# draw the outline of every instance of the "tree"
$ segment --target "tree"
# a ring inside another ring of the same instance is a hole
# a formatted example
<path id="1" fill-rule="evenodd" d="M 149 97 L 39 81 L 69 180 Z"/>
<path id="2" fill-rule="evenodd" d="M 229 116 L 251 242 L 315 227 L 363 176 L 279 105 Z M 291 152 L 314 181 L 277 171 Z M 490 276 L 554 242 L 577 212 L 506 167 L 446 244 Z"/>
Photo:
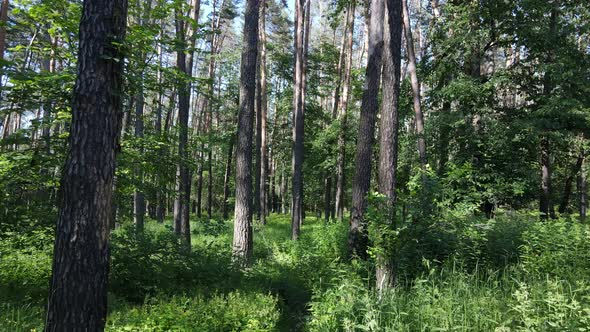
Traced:
<path id="1" fill-rule="evenodd" d="M 355 171 L 353 179 L 351 215 L 348 242 L 349 253 L 365 258 L 368 242 L 366 224 L 364 216 L 367 205 L 367 197 L 370 185 L 372 158 L 372 150 L 374 141 L 375 123 L 379 105 L 378 96 L 381 78 L 382 56 L 384 44 L 383 32 L 384 5 L 383 0 L 372 0 L 370 4 L 368 59 L 365 77 L 365 84 L 362 98 L 355 163 Z"/>
<path id="2" fill-rule="evenodd" d="M 80 28 L 77 77 L 73 95 L 71 132 L 69 142 L 70 146 L 61 182 L 61 198 L 54 251 L 53 267 L 45 329 L 49 331 L 81 330 L 88 331 L 102 331 L 105 325 L 107 310 L 108 248 L 109 222 L 112 216 L 112 190 L 116 153 L 119 148 L 118 137 L 121 120 L 123 55 L 119 47 L 125 36 L 127 13 L 127 0 L 85 0 L 83 6 Z"/>
<path id="3" fill-rule="evenodd" d="M 402 14 L 402 0 L 386 0 L 386 12 L 385 45 L 383 51 L 383 68 L 382 81 L 383 97 L 380 124 L 380 148 L 378 173 L 378 181 L 379 193 L 387 197 L 383 209 L 387 211 L 385 223 L 395 228 L 394 217 L 395 219 L 394 206 L 396 198 L 398 153 L 399 139 L 398 133 L 399 117 L 399 106 L 401 62 Z M 393 286 L 395 278 L 394 263 L 393 258 L 381 255 L 377 256 L 376 276 L 376 286 L 380 292 Z"/>
<path id="4" fill-rule="evenodd" d="M 175 231 L 177 235 L 182 235 L 184 242 L 190 246 L 190 211 L 189 206 L 191 185 L 190 176 L 190 172 L 187 164 L 188 160 L 188 124 L 190 103 L 192 71 L 193 63 L 194 47 L 196 39 L 196 32 L 195 30 L 200 10 L 200 0 L 192 0 L 190 8 L 191 10 L 191 18 L 194 28 L 188 28 L 187 23 L 183 16 L 181 9 L 176 8 L 176 37 L 181 46 L 177 50 L 177 69 L 181 74 L 178 90 L 178 115 L 179 131 L 178 154 L 179 161 L 177 171 L 177 196 L 174 206 L 174 221 Z M 185 48 L 189 49 L 188 53 Z"/>
<path id="5" fill-rule="evenodd" d="M 341 126 L 338 137 L 338 150 L 336 174 L 336 184 L 335 205 L 336 219 L 342 222 L 344 211 L 345 162 L 346 154 L 346 144 L 345 137 L 348 119 L 347 113 L 350 100 L 352 61 L 355 11 L 355 1 L 351 1 L 349 7 L 347 17 L 347 31 L 346 46 L 343 50 L 345 55 L 344 60 L 345 66 L 343 84 L 342 98 L 338 106 L 338 118 Z"/>
<path id="6" fill-rule="evenodd" d="M 261 0 L 260 8 L 259 27 L 259 47 L 257 81 L 256 114 L 257 137 L 256 142 L 257 155 L 256 160 L 256 192 L 255 203 L 257 216 L 262 225 L 266 224 L 267 204 L 267 199 L 266 184 L 268 175 L 267 132 L 267 110 L 268 106 L 267 99 L 266 58 L 266 30 L 265 26 L 266 16 L 266 0 Z"/>
<path id="7" fill-rule="evenodd" d="M 408 58 L 408 71 L 410 75 L 413 98 L 413 106 L 415 114 L 417 141 L 417 145 L 421 167 L 424 168 L 427 163 L 425 135 L 424 130 L 424 117 L 421 105 L 421 96 L 420 83 L 417 74 L 417 65 L 416 56 L 414 48 L 414 42 L 410 22 L 407 0 L 402 0 L 403 10 L 403 19 L 404 35 L 406 42 L 406 51 Z"/>
<path id="8" fill-rule="evenodd" d="M 306 20 L 309 19 L 309 10 L 310 2 L 307 0 L 296 0 L 295 5 L 295 24 L 294 55 L 295 59 L 294 76 L 293 113 L 293 151 L 292 168 L 293 172 L 292 181 L 292 201 L 291 226 L 292 232 L 291 236 L 293 240 L 298 240 L 301 225 L 304 217 L 303 194 L 303 169 L 304 147 L 304 121 L 305 99 L 305 67 L 309 29 L 309 24 L 306 24 Z"/>
<path id="9" fill-rule="evenodd" d="M 243 47 L 240 80 L 240 101 L 238 117 L 238 126 L 236 156 L 236 185 L 234 221 L 233 254 L 235 260 L 241 264 L 247 264 L 251 257 L 253 248 L 252 243 L 252 179 L 251 175 L 252 165 L 252 148 L 256 79 L 256 70 L 258 46 L 259 0 L 247 0 L 244 19 Z"/>

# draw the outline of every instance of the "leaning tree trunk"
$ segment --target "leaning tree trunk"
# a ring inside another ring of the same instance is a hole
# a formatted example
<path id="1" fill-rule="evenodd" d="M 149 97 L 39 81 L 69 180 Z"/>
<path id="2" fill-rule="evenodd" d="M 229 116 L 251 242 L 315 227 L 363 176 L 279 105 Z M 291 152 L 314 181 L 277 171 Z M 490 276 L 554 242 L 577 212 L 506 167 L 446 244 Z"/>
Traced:
<path id="1" fill-rule="evenodd" d="M 238 126 L 236 160 L 236 185 L 234 223 L 233 254 L 234 260 L 240 264 L 248 264 L 251 258 L 253 246 L 252 237 L 252 147 L 255 98 L 255 88 L 257 56 L 259 7 L 259 0 L 247 0 L 245 12 L 242 56 L 240 82 L 240 102 L 238 118 Z"/>
<path id="2" fill-rule="evenodd" d="M 117 152 L 119 148 L 118 138 L 121 124 L 123 55 L 117 45 L 124 40 L 126 26 L 127 0 L 85 0 L 83 6 L 79 35 L 78 70 L 72 105 L 72 122 L 69 141 L 70 145 L 60 186 L 61 196 L 56 232 L 53 263 L 53 270 L 49 295 L 45 331 L 104 331 L 107 311 L 107 286 L 109 262 L 108 236 L 112 205 L 112 192 Z"/>
<path id="3" fill-rule="evenodd" d="M 372 158 L 372 151 L 374 139 L 376 117 L 379 105 L 378 98 L 381 76 L 382 56 L 384 44 L 383 37 L 384 0 L 372 0 L 370 6 L 369 37 L 368 60 L 365 78 L 365 85 L 362 98 L 355 164 L 355 173 L 353 179 L 351 215 L 348 242 L 349 254 L 366 258 L 368 241 L 366 223 L 364 218 L 367 202 L 367 196 L 370 185 Z"/>
<path id="4" fill-rule="evenodd" d="M 380 126 L 380 147 L 378 180 L 379 192 L 388 198 L 383 207 L 388 212 L 386 222 L 395 228 L 394 220 L 395 216 L 394 207 L 396 196 L 396 184 L 399 138 L 398 134 L 399 116 L 399 102 L 401 67 L 401 43 L 402 27 L 401 23 L 402 13 L 402 0 L 386 0 L 386 11 L 385 46 L 383 52 L 383 76 L 382 80 L 383 96 Z M 393 287 L 395 278 L 394 259 L 391 252 L 386 252 L 385 255 L 378 255 L 376 267 L 376 287 L 380 294 L 386 289 Z M 382 233 L 376 236 L 384 236 Z"/>

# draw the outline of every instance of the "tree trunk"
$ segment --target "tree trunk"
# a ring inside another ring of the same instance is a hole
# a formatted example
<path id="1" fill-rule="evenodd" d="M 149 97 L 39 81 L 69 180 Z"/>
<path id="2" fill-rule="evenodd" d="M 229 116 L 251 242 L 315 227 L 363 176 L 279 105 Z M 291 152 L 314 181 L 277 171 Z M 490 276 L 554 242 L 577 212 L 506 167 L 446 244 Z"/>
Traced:
<path id="1" fill-rule="evenodd" d="M 3 60 L 5 59 L 6 41 L 7 28 L 6 28 L 8 20 L 8 14 L 10 6 L 9 0 L 2 0 L 2 6 L 0 9 L 0 59 Z"/>
<path id="2" fill-rule="evenodd" d="M 406 50 L 408 58 L 408 71 L 410 75 L 411 84 L 413 95 L 413 106 L 415 114 L 415 119 L 417 139 L 417 144 L 421 166 L 423 170 L 427 162 L 425 137 L 424 128 L 424 118 L 421 107 L 421 98 L 420 83 L 417 76 L 417 65 L 411 28 L 410 23 L 409 12 L 407 4 L 407 0 L 402 0 L 403 10 L 404 35 L 406 39 Z"/>
<path id="3" fill-rule="evenodd" d="M 294 108 L 293 117 L 293 158 L 292 163 L 293 167 L 292 186 L 292 200 L 291 227 L 292 231 L 291 236 L 294 241 L 298 239 L 303 218 L 303 172 L 302 172 L 304 152 L 304 109 L 305 105 L 304 96 L 305 45 L 306 9 L 311 3 L 307 0 L 295 0 L 295 43 L 294 47 L 295 57 L 294 82 L 295 82 L 293 103 Z"/>
<path id="4" fill-rule="evenodd" d="M 382 56 L 384 44 L 383 32 L 384 5 L 383 0 L 372 0 L 370 6 L 370 10 L 368 59 L 365 77 L 365 84 L 362 99 L 355 164 L 355 173 L 353 179 L 351 215 L 348 243 L 349 254 L 366 258 L 368 241 L 366 223 L 364 219 L 371 176 L 372 155 L 375 127 L 375 122 L 379 104 L 378 99 L 381 76 Z"/>
<path id="5" fill-rule="evenodd" d="M 396 199 L 396 185 L 399 138 L 398 134 L 399 112 L 400 79 L 401 73 L 402 3 L 407 0 L 386 0 L 386 24 L 384 37 L 385 45 L 383 51 L 383 76 L 382 81 L 383 97 L 380 124 L 380 148 L 378 174 L 379 185 L 379 192 L 387 197 L 387 201 L 383 207 L 388 213 L 385 222 L 395 227 L 395 217 L 394 206 Z M 376 278 L 376 287 L 380 295 L 385 289 L 393 287 L 395 279 L 394 258 L 390 251 L 382 255 L 377 255 Z"/>
<path id="6" fill-rule="evenodd" d="M 583 222 L 586 220 L 587 210 L 587 185 L 586 174 L 587 170 L 584 163 L 583 163 L 581 171 L 579 173 L 577 181 L 577 185 L 579 201 L 579 216 L 581 221 Z"/>
<path id="7" fill-rule="evenodd" d="M 266 187 L 268 162 L 267 157 L 267 144 L 266 140 L 267 132 L 267 99 L 266 92 L 267 88 L 266 75 L 266 43 L 265 20 L 265 0 L 260 0 L 259 29 L 259 45 L 257 80 L 256 113 L 256 124 L 257 128 L 256 143 L 256 167 L 255 198 L 254 206 L 257 218 L 263 225 L 266 224 L 266 214 L 267 210 L 266 197 Z"/>
<path id="8" fill-rule="evenodd" d="M 540 206 L 541 220 L 547 220 L 550 216 L 553 220 L 555 218 L 555 214 L 551 197 L 552 195 L 551 174 L 550 151 L 550 145 L 549 140 L 547 136 L 543 136 L 540 143 L 541 159 L 541 187 Z"/>
<path id="9" fill-rule="evenodd" d="M 229 217 L 229 206 L 230 184 L 229 184 L 231 173 L 232 158 L 234 147 L 235 135 L 231 135 L 229 144 L 224 177 L 224 187 L 223 210 L 223 217 L 226 221 Z"/>
<path id="10" fill-rule="evenodd" d="M 145 203 L 145 198 L 141 188 L 137 188 L 134 192 L 134 221 L 137 231 L 141 233 L 144 229 Z M 140 84 L 139 90 L 137 96 L 137 100 L 135 110 L 135 137 L 141 140 L 144 136 L 144 124 L 143 120 L 144 106 L 143 84 Z M 141 166 L 136 166 L 135 170 L 139 185 L 142 186 L 143 180 L 143 171 Z M 143 155 L 143 147 L 140 147 L 140 156 Z M 141 142 L 140 146 L 144 144 Z"/>
<path id="11" fill-rule="evenodd" d="M 114 43 L 122 43 L 125 35 L 127 10 L 127 0 L 85 0 L 80 25 L 77 80 L 74 89 L 71 132 L 69 140 L 70 146 L 63 172 L 60 189 L 61 194 L 54 249 L 53 268 L 45 326 L 45 331 L 104 331 L 107 311 L 107 285 L 109 264 L 108 245 L 109 224 L 112 217 L 112 192 L 117 152 L 119 148 L 118 138 L 121 124 L 123 55 Z"/>
<path id="12" fill-rule="evenodd" d="M 238 126 L 236 160 L 236 185 L 233 246 L 233 258 L 240 264 L 248 264 L 251 258 L 253 246 L 252 237 L 252 146 L 255 99 L 256 92 L 255 90 L 258 38 L 259 4 L 259 0 L 247 0 L 245 12 L 243 42 L 240 83 L 240 102 L 238 118 Z"/>
<path id="13" fill-rule="evenodd" d="M 191 179 L 190 173 L 187 162 L 188 156 L 187 146 L 188 144 L 188 123 L 190 107 L 191 86 L 190 81 L 185 82 L 183 79 L 179 84 L 178 91 L 178 117 L 179 135 L 178 156 L 179 160 L 177 172 L 177 186 L 178 196 L 175 202 L 174 212 L 175 230 L 176 234 L 182 236 L 184 242 L 190 249 L 190 201 Z M 194 48 L 196 37 L 196 32 L 194 28 L 192 29 L 186 29 L 187 25 L 180 12 L 176 12 L 176 35 L 178 40 L 182 41 L 180 48 L 177 51 L 177 69 L 189 80 L 192 76 L 192 71 Z M 200 0 L 193 0 L 191 3 L 191 20 L 195 23 L 191 25 L 196 27 L 199 16 L 200 8 Z M 191 34 L 187 33 L 187 30 L 193 33 Z M 188 46 L 189 51 L 185 52 Z"/>
<path id="14" fill-rule="evenodd" d="M 569 175 L 567 176 L 564 187 L 564 190 L 561 203 L 560 204 L 558 210 L 560 214 L 565 213 L 568 209 L 572 188 L 574 178 L 576 178 L 582 167 L 584 162 L 585 156 L 585 152 L 582 148 L 577 158 L 576 163 L 572 168 Z"/>
<path id="15" fill-rule="evenodd" d="M 338 152 L 336 170 L 336 184 L 335 203 L 336 217 L 338 221 L 342 222 L 344 211 L 344 198 L 345 176 L 346 142 L 347 112 L 350 99 L 351 76 L 352 64 L 353 39 L 354 33 L 355 5 L 355 1 L 351 1 L 347 16 L 347 44 L 345 50 L 345 60 L 344 81 L 341 102 L 339 109 L 338 118 L 341 126 L 338 138 Z"/>

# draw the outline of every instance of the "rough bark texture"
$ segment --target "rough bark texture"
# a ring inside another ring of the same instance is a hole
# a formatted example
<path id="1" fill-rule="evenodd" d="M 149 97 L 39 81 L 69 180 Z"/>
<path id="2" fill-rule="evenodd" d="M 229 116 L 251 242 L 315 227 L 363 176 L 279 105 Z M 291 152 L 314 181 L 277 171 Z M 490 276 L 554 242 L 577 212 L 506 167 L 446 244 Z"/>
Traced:
<path id="1" fill-rule="evenodd" d="M 255 98 L 255 89 L 258 35 L 259 0 L 247 0 L 244 22 L 243 47 L 241 65 L 240 88 L 240 102 L 238 118 L 238 126 L 236 160 L 236 186 L 234 224 L 233 253 L 234 259 L 240 264 L 248 264 L 252 254 L 252 168 L 252 146 Z"/>
<path id="2" fill-rule="evenodd" d="M 345 55 L 344 60 L 345 65 L 342 96 L 339 107 L 338 118 L 341 126 L 338 138 L 338 152 L 336 170 L 336 182 L 335 205 L 336 217 L 338 221 L 342 221 L 344 212 L 345 163 L 346 153 L 346 143 L 345 138 L 347 123 L 347 112 L 350 99 L 351 76 L 352 64 L 353 41 L 355 12 L 355 1 L 351 1 L 347 16 L 347 29 L 346 46 L 344 51 Z"/>
<path id="3" fill-rule="evenodd" d="M 382 81 L 383 97 L 380 124 L 380 148 L 378 174 L 378 184 L 379 192 L 386 196 L 388 200 L 383 208 L 389 212 L 387 223 L 393 223 L 394 215 L 394 206 L 396 198 L 396 184 L 399 138 L 398 134 L 399 116 L 399 102 L 401 66 L 402 4 L 402 0 L 386 0 L 386 11 L 385 46 L 383 52 L 383 73 Z M 376 270 L 376 286 L 380 294 L 383 290 L 393 286 L 395 277 L 393 257 L 386 257 L 378 256 Z"/>
<path id="4" fill-rule="evenodd" d="M 372 149 L 374 141 L 375 123 L 379 105 L 378 98 L 381 77 L 382 53 L 384 45 L 383 34 L 384 5 L 383 0 L 372 0 L 370 6 L 368 59 L 365 77 L 365 84 L 362 98 L 355 164 L 355 171 L 353 179 L 351 215 L 348 243 L 349 253 L 363 258 L 367 257 L 367 231 L 364 216 L 370 183 L 372 162 Z"/>
<path id="5" fill-rule="evenodd" d="M 61 195 L 54 248 L 53 271 L 49 295 L 45 331 L 104 331 L 107 310 L 108 248 L 109 223 L 112 217 L 112 190 L 121 121 L 122 102 L 121 98 L 123 61 L 121 52 L 112 42 L 122 42 L 125 34 L 127 10 L 127 0 L 86 0 L 83 5 L 80 27 L 80 40 L 78 58 L 78 70 L 73 99 L 70 147 L 63 172 L 60 189 Z"/>
<path id="6" fill-rule="evenodd" d="M 415 120 L 417 140 L 417 145 L 421 167 L 424 168 L 427 163 L 426 146 L 424 128 L 424 118 L 421 106 L 421 96 L 420 83 L 417 74 L 417 65 L 412 32 L 410 23 L 409 12 L 407 4 L 407 0 L 402 0 L 403 12 L 403 18 L 404 34 L 406 41 L 406 50 L 408 58 L 408 71 L 410 75 L 410 78 L 413 95 L 413 106 L 415 114 Z"/>

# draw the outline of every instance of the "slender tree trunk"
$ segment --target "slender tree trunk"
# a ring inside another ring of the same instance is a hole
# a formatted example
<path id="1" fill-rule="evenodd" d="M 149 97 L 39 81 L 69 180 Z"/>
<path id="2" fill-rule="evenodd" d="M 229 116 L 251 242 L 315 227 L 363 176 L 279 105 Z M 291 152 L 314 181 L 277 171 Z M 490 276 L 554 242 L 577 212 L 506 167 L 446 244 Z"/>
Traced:
<path id="1" fill-rule="evenodd" d="M 258 40 L 259 0 L 247 0 L 245 12 L 243 42 L 240 83 L 240 102 L 238 118 L 238 126 L 236 160 L 236 186 L 233 249 L 233 258 L 240 264 L 248 264 L 251 258 L 253 248 L 252 233 L 252 144 L 255 100 L 256 96 L 255 89 Z"/>
<path id="2" fill-rule="evenodd" d="M 6 40 L 7 28 L 6 28 L 8 20 L 8 14 L 10 6 L 9 0 L 2 0 L 2 6 L 0 9 L 0 59 L 5 60 Z"/>
<path id="3" fill-rule="evenodd" d="M 367 202 L 367 196 L 370 186 L 372 158 L 372 151 L 374 139 L 376 117 L 379 105 L 378 100 L 379 89 L 381 78 L 382 56 L 384 44 L 383 34 L 384 5 L 383 0 L 372 0 L 370 6 L 369 36 L 368 59 L 365 80 L 365 86 L 362 99 L 355 164 L 355 173 L 353 179 L 351 215 L 348 243 L 350 255 L 357 255 L 363 258 L 367 258 L 367 247 L 368 243 L 366 222 L 364 218 Z"/>
<path id="4" fill-rule="evenodd" d="M 258 58 L 256 110 L 256 124 L 257 128 L 256 141 L 256 165 L 255 198 L 254 205 L 257 218 L 263 225 L 266 224 L 266 183 L 268 163 L 267 156 L 266 130 L 267 123 L 266 68 L 266 43 L 265 20 L 265 0 L 260 0 L 259 30 L 259 53 Z"/>
<path id="5" fill-rule="evenodd" d="M 342 96 L 340 103 L 338 117 L 341 126 L 338 137 L 338 152 L 336 170 L 336 184 L 335 203 L 336 217 L 338 221 L 342 222 L 344 213 L 344 198 L 345 176 L 346 143 L 347 115 L 348 106 L 350 99 L 351 76 L 352 64 L 353 39 L 354 33 L 355 5 L 355 1 L 351 1 L 347 16 L 347 35 L 345 51 L 345 62 L 344 78 Z"/>
<path id="6" fill-rule="evenodd" d="M 587 210 L 587 184 L 586 175 L 587 170 L 584 161 L 582 167 L 577 179 L 577 184 L 579 203 L 579 216 L 581 221 L 583 222 L 586 220 Z"/>
<path id="7" fill-rule="evenodd" d="M 543 136 L 540 143 L 541 159 L 541 176 L 542 174 L 541 185 L 540 210 L 542 220 L 546 220 L 550 217 L 555 219 L 555 213 L 553 207 L 553 203 L 551 199 L 552 195 L 551 174 L 550 151 L 550 145 L 549 140 L 547 136 Z"/>
<path id="8" fill-rule="evenodd" d="M 407 0 L 386 0 L 386 24 L 384 37 L 385 43 L 383 51 L 383 76 L 382 80 L 383 96 L 380 124 L 380 149 L 378 175 L 379 192 L 387 197 L 387 201 L 383 207 L 388 212 L 386 222 L 395 227 L 394 220 L 395 216 L 394 205 L 396 200 L 398 151 L 399 139 L 398 135 L 400 80 L 401 73 L 402 5 Z M 393 287 L 395 279 L 394 257 L 388 256 L 394 253 L 388 252 L 377 256 L 376 277 L 376 287 L 380 294 L 386 289 Z"/>
<path id="9" fill-rule="evenodd" d="M 138 232 L 143 232 L 144 226 L 144 219 L 146 206 L 145 205 L 145 197 L 140 187 L 134 191 L 134 223 Z M 139 90 L 137 96 L 137 100 L 135 110 L 135 137 L 141 140 L 144 136 L 144 123 L 143 119 L 144 107 L 144 103 L 143 84 L 140 84 Z M 137 166 L 135 170 L 139 185 L 142 186 L 143 182 L 143 171 L 141 166 Z M 143 155 L 143 147 L 140 147 L 140 155 Z"/>
<path id="10" fill-rule="evenodd" d="M 548 133 L 543 133 L 540 142 L 541 185 L 540 206 L 541 220 L 547 220 L 550 216 L 552 219 L 556 219 L 552 198 L 552 186 L 551 181 L 552 171 L 550 157 L 550 143 Z M 543 90 L 543 95 L 551 95 L 553 88 L 553 84 L 551 75 L 549 71 L 546 71 L 544 75 Z M 557 11 L 554 7 L 551 11 L 549 38 L 555 38 L 556 32 Z M 548 52 L 547 63 L 552 63 L 554 59 L 554 54 L 552 50 Z"/>
<path id="11" fill-rule="evenodd" d="M 413 106 L 415 114 L 415 119 L 417 139 L 417 143 L 421 166 L 423 169 L 427 163 L 426 146 L 424 128 L 424 118 L 421 107 L 421 98 L 420 83 L 417 74 L 417 65 L 411 28 L 410 23 L 409 12 L 407 4 L 407 0 L 402 0 L 403 10 L 404 35 L 406 40 L 406 50 L 408 58 L 408 70 L 410 77 L 413 95 Z"/>
<path id="12" fill-rule="evenodd" d="M 326 173 L 325 175 L 324 196 L 324 212 L 325 222 L 329 222 L 330 218 L 330 214 L 332 203 L 331 192 L 332 194 L 332 176 L 331 176 Z"/>
<path id="13" fill-rule="evenodd" d="M 568 209 L 572 188 L 574 177 L 575 179 L 582 168 L 585 158 L 585 151 L 582 149 L 579 154 L 574 165 L 566 179 L 564 187 L 564 190 L 561 203 L 560 204 L 558 210 L 560 214 L 565 213 Z"/>
<path id="14" fill-rule="evenodd" d="M 179 162 L 177 172 L 177 188 L 178 196 L 175 202 L 174 212 L 175 228 L 176 234 L 181 235 L 185 243 L 190 249 L 190 201 L 191 179 L 190 173 L 187 162 L 188 156 L 188 123 L 190 107 L 191 86 L 190 81 L 187 82 L 181 81 L 178 88 L 178 114 L 179 136 L 178 154 Z M 182 41 L 181 49 L 177 50 L 177 67 L 179 71 L 185 75 L 188 80 L 192 77 L 192 71 L 194 48 L 196 37 L 196 32 L 194 28 L 187 28 L 187 24 L 181 16 L 182 14 L 177 12 L 176 25 L 176 31 L 177 39 Z M 193 0 L 191 3 L 191 19 L 194 23 L 195 28 L 199 16 L 200 8 L 200 0 Z M 185 53 L 187 46 L 190 50 Z"/>
<path id="15" fill-rule="evenodd" d="M 230 184 L 229 184 L 231 173 L 232 159 L 234 147 L 235 136 L 233 134 L 230 139 L 226 164 L 224 179 L 224 188 L 223 211 L 223 217 L 226 221 L 229 217 L 229 206 Z"/>
<path id="16" fill-rule="evenodd" d="M 53 268 L 45 326 L 45 331 L 104 331 L 107 311 L 107 286 L 109 263 L 108 235 L 112 212 L 112 192 L 116 161 L 116 154 L 119 149 L 118 138 L 121 126 L 123 61 L 114 61 L 108 59 L 121 59 L 123 55 L 114 43 L 121 43 L 125 35 L 127 10 L 127 0 L 85 0 L 80 25 L 77 80 L 74 89 L 71 132 L 69 141 L 70 147 L 63 172 L 60 189 L 61 194 L 54 249 Z"/>
<path id="17" fill-rule="evenodd" d="M 291 225 L 292 231 L 291 236 L 293 240 L 297 240 L 299 236 L 301 224 L 303 219 L 303 174 L 302 170 L 303 164 L 304 144 L 304 90 L 305 34 L 305 18 L 306 6 L 309 6 L 309 0 L 295 0 L 295 43 L 294 47 L 295 55 L 295 59 L 294 80 L 295 84 L 294 91 L 293 134 L 293 159 L 292 163 L 293 167 L 292 186 L 292 211 L 291 215 L 292 219 Z"/>

